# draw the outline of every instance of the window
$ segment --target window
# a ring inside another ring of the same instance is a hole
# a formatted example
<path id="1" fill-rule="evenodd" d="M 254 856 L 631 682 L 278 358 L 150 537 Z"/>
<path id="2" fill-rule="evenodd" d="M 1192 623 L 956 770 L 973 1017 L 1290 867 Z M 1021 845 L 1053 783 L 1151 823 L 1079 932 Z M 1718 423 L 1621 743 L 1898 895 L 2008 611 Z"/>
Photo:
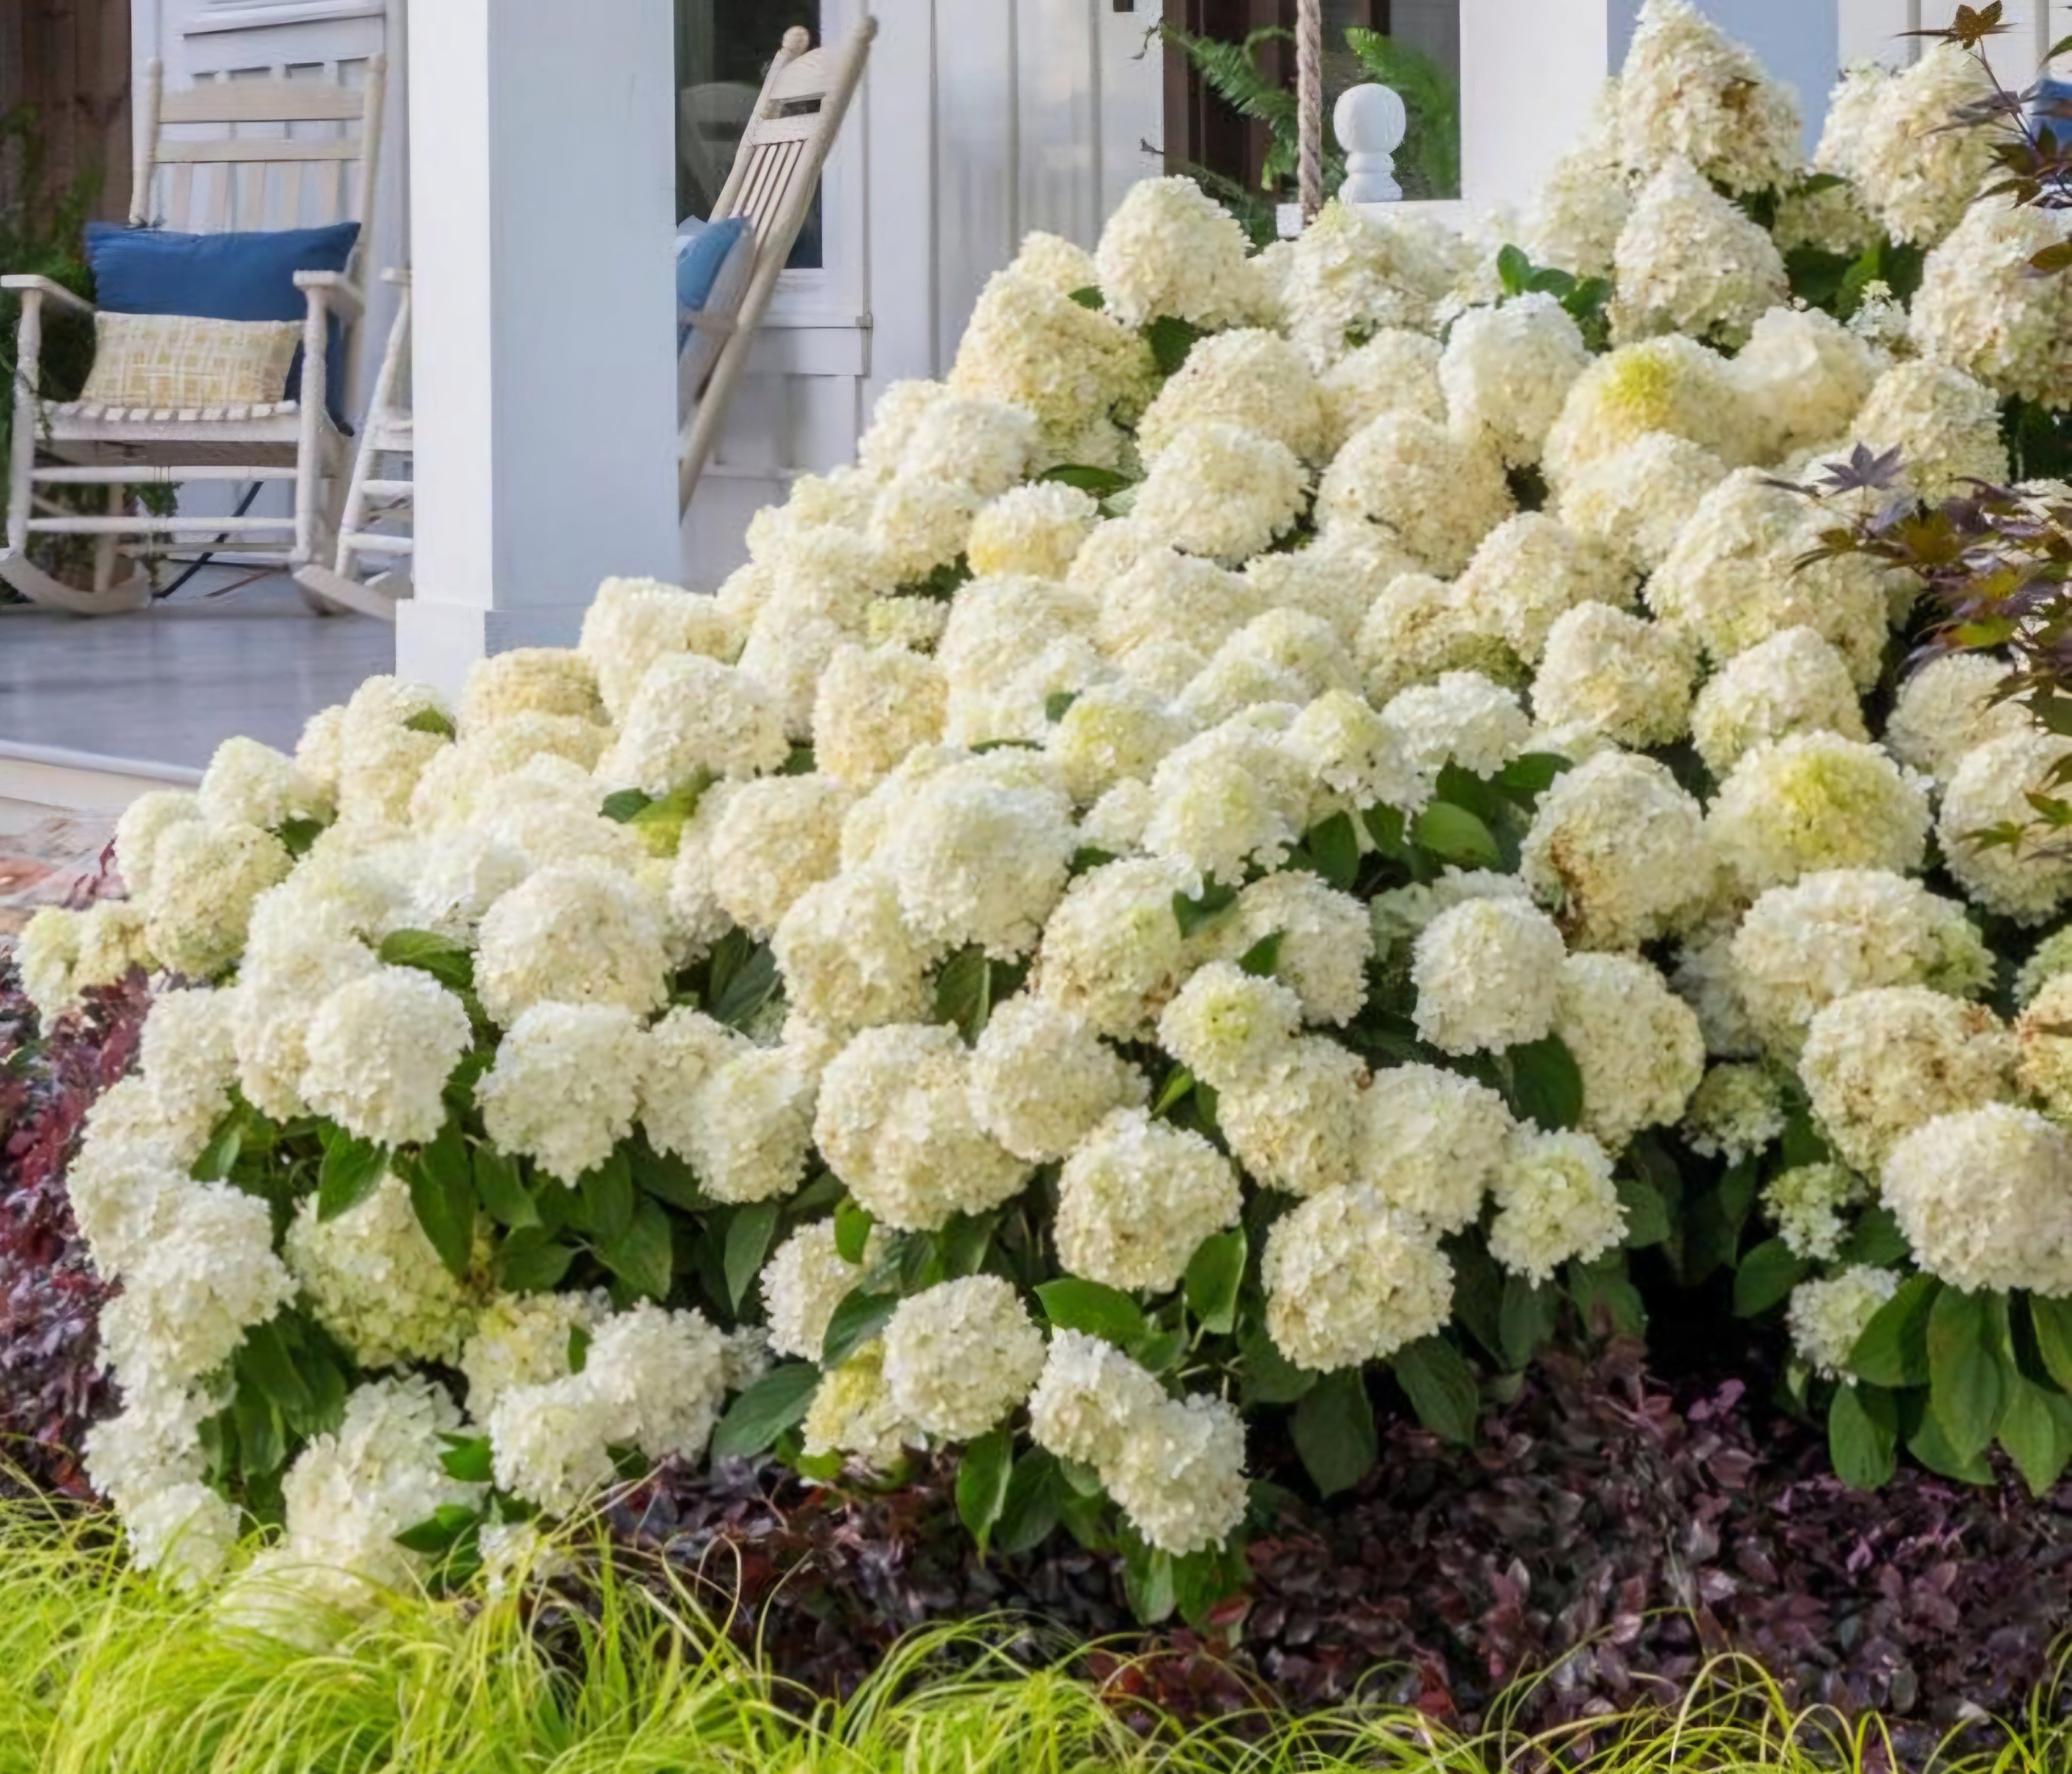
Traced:
<path id="1" fill-rule="evenodd" d="M 1293 92 L 1297 76 L 1293 32 L 1297 0 L 1166 0 L 1164 15 L 1168 27 L 1225 43 L 1240 43 L 1256 31 L 1278 30 L 1289 35 L 1260 39 L 1253 47 L 1254 73 L 1263 84 L 1287 91 L 1291 100 L 1282 152 L 1276 154 L 1276 132 L 1264 122 L 1248 119 L 1218 93 L 1198 59 L 1174 47 L 1168 51 L 1165 146 L 1174 169 L 1192 171 L 1256 227 L 1269 225 L 1272 203 L 1293 196 Z M 1379 79 L 1400 93 L 1410 115 L 1410 132 L 1396 156 L 1396 173 L 1408 200 L 1444 199 L 1459 196 L 1460 0 L 1322 0 L 1326 114 L 1346 87 Z M 1373 33 L 1364 56 L 1355 50 L 1348 32 Z"/>
<path id="2" fill-rule="evenodd" d="M 787 30 L 802 25 L 820 42 L 821 26 L 820 0 L 676 0 L 677 212 L 680 217 L 708 217 L 724 185 L 754 104 Z M 818 195 L 787 264 L 792 269 L 817 268 L 824 264 L 820 200 Z"/>

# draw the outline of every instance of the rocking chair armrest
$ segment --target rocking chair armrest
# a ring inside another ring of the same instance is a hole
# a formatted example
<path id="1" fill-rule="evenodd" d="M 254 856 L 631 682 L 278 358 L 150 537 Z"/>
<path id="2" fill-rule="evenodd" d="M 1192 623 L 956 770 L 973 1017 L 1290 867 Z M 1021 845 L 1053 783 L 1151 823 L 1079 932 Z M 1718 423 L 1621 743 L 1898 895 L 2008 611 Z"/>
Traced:
<path id="1" fill-rule="evenodd" d="M 294 285 L 309 298 L 313 307 L 321 306 L 335 309 L 356 321 L 364 316 L 365 295 L 341 273 L 321 270 L 302 270 L 294 273 Z"/>
<path id="2" fill-rule="evenodd" d="M 84 315 L 92 315 L 96 311 L 94 305 L 52 279 L 37 274 L 14 274 L 0 276 L 0 290 L 19 292 L 37 292 L 45 298 Z"/>

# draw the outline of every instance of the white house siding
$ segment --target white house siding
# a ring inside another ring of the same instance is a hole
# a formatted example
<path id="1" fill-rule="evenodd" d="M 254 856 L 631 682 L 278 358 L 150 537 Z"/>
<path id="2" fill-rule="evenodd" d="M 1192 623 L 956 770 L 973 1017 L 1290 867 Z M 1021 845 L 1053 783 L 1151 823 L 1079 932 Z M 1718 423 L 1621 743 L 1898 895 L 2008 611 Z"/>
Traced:
<path id="1" fill-rule="evenodd" d="M 1913 29 L 1946 27 L 1954 16 L 1960 0 L 1839 0 L 1841 59 L 1844 64 L 1873 60 L 1892 66 L 1901 66 L 1918 57 L 1922 41 L 1901 35 Z M 2031 80 L 2046 49 L 2072 31 L 2072 6 L 2065 0 L 2005 0 L 2002 20 L 2011 28 L 1988 47 L 2003 81 L 2018 88 Z M 2062 75 L 2072 69 L 2072 57 L 2060 58 L 2055 71 Z"/>

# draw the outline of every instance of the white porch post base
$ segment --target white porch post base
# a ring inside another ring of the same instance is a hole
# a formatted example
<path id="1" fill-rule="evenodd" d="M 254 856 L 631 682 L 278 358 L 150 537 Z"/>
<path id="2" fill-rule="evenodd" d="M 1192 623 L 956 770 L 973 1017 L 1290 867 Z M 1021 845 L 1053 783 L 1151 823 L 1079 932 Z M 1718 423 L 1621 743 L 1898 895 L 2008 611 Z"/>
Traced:
<path id="1" fill-rule="evenodd" d="M 451 697 L 458 696 L 471 665 L 491 655 L 524 648 L 574 646 L 590 599 L 518 608 L 482 608 L 413 598 L 396 605 L 397 672 L 403 678 L 430 685 Z"/>
<path id="2" fill-rule="evenodd" d="M 414 429 L 414 596 L 398 609 L 398 671 L 452 689 L 483 655 L 523 645 L 571 643 L 598 582 L 615 574 L 674 578 L 680 569 L 676 459 L 673 10 L 645 0 L 442 0 L 413 14 L 410 92 Z"/>

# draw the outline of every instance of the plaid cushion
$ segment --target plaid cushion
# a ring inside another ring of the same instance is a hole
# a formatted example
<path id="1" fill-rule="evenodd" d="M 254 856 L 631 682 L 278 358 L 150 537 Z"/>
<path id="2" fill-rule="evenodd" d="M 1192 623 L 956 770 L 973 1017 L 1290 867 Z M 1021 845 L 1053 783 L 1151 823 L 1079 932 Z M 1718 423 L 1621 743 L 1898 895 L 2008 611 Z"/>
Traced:
<path id="1" fill-rule="evenodd" d="M 109 406 L 180 409 L 266 403 L 282 400 L 290 365 L 301 340 L 302 327 L 294 321 L 240 321 L 101 311 L 96 315 L 97 351 L 81 401 Z"/>

